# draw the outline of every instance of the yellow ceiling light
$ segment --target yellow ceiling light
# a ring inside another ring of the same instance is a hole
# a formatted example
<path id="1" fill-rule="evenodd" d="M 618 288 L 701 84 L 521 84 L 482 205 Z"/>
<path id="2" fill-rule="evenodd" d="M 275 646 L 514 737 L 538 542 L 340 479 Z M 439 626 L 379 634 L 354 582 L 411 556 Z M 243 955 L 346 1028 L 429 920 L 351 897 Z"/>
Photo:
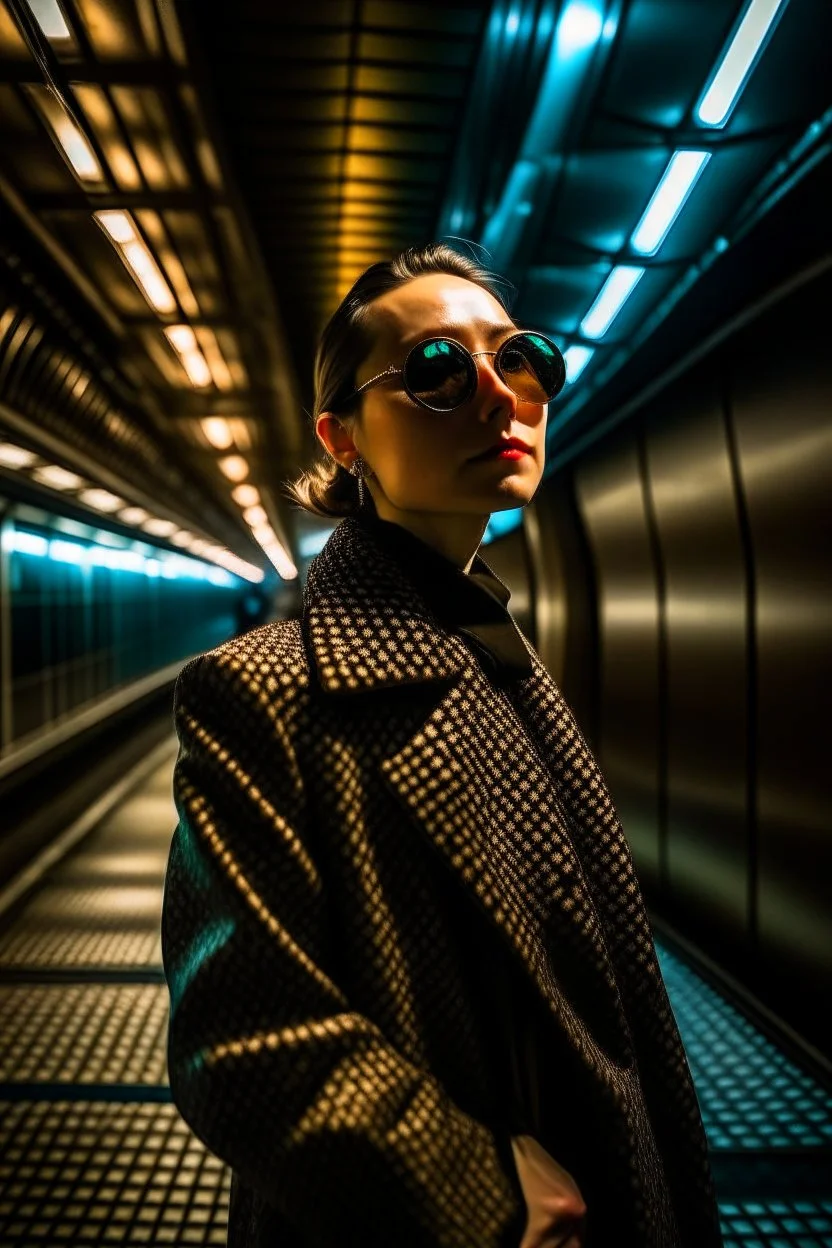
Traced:
<path id="1" fill-rule="evenodd" d="M 132 526 L 139 525 L 149 518 L 149 513 L 143 508 L 130 506 L 125 508 L 119 512 L 117 518 L 126 524 Z"/>
<path id="2" fill-rule="evenodd" d="M 15 469 L 31 467 L 37 458 L 35 454 L 23 448 L 11 443 L 0 443 L 0 466 Z"/>
<path id="3" fill-rule="evenodd" d="M 243 512 L 243 517 L 250 526 L 254 528 L 258 526 L 268 524 L 268 517 L 264 508 L 259 505 L 255 505 L 246 508 Z"/>
<path id="4" fill-rule="evenodd" d="M 150 304 L 156 311 L 165 314 L 175 311 L 177 306 L 174 297 L 149 249 L 140 237 L 133 222 L 128 213 L 122 210 L 106 210 L 93 213 L 94 218 L 114 244 L 123 261 Z"/>
<path id="5" fill-rule="evenodd" d="M 204 434 L 209 443 L 217 450 L 229 450 L 234 444 L 234 440 L 229 423 L 226 419 L 219 417 L 211 417 L 202 419 L 201 426 Z"/>
<path id="6" fill-rule="evenodd" d="M 76 176 L 85 186 L 100 187 L 104 185 L 104 175 L 100 164 L 86 137 L 67 111 L 63 101 L 51 88 L 41 84 L 28 84 L 26 90 Z"/>
<path id="7" fill-rule="evenodd" d="M 167 327 L 164 332 L 169 341 L 176 351 L 192 385 L 198 388 L 211 384 L 212 380 L 211 372 L 205 358 L 199 348 L 193 329 L 185 324 Z"/>
<path id="8" fill-rule="evenodd" d="M 234 382 L 230 371 L 213 330 L 206 327 L 199 327 L 196 332 L 198 344 L 207 363 L 214 384 L 220 391 L 228 391 L 234 388 Z"/>
<path id="9" fill-rule="evenodd" d="M 72 37 L 64 15 L 57 0 L 27 0 L 28 6 L 44 35 L 51 40 L 66 40 Z"/>
<path id="10" fill-rule="evenodd" d="M 44 465 L 32 470 L 32 477 L 40 483 L 54 489 L 63 490 L 77 490 L 85 485 L 84 479 L 77 475 L 57 465 Z"/>
<path id="11" fill-rule="evenodd" d="M 195 535 L 188 531 L 184 530 L 180 530 L 170 536 L 170 543 L 179 547 L 190 547 L 196 539 Z"/>
<path id="12" fill-rule="evenodd" d="M 116 496 L 107 490 L 96 488 L 82 490 L 78 497 L 79 501 L 96 510 L 105 513 L 112 513 L 125 507 L 125 500 Z"/>
<path id="13" fill-rule="evenodd" d="M 248 484 L 242 484 L 237 486 L 232 490 L 231 495 L 232 499 L 241 507 L 254 507 L 260 503 L 260 495 L 258 490 L 254 485 Z"/>
<path id="14" fill-rule="evenodd" d="M 164 537 L 168 537 L 177 531 L 178 525 L 172 521 L 154 518 L 150 518 L 143 523 L 141 527 L 146 532 L 154 536 Z"/>
<path id="15" fill-rule="evenodd" d="M 228 479 L 235 482 L 241 482 L 247 477 L 249 470 L 248 462 L 241 456 L 227 456 L 219 460 L 219 468 Z"/>

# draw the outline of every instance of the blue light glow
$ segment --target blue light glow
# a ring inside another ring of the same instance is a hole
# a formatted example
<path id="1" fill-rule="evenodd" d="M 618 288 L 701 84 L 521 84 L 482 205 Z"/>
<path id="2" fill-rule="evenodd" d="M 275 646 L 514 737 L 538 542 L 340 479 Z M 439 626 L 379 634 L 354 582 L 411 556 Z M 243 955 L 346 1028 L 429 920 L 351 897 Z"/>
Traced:
<path id="1" fill-rule="evenodd" d="M 515 530 L 523 524 L 523 507 L 491 513 L 481 544 L 486 545 L 497 538 Z"/>
<path id="2" fill-rule="evenodd" d="M 566 369 L 566 384 L 574 383 L 582 373 L 594 353 L 595 349 L 584 345 L 576 344 L 568 347 L 563 356 Z"/>
<path id="3" fill-rule="evenodd" d="M 786 0 L 749 0 L 737 27 L 708 83 L 695 111 L 695 118 L 702 125 L 716 127 L 724 125 L 731 113 L 774 27 L 776 19 L 785 8 Z"/>
<path id="4" fill-rule="evenodd" d="M 4 533 L 3 547 L 12 553 L 46 558 L 55 563 L 64 563 L 83 568 L 99 567 L 121 572 L 129 572 L 155 578 L 199 580 L 226 587 L 235 585 L 239 579 L 226 570 L 183 555 L 161 552 L 157 555 L 146 555 L 139 550 L 94 543 L 81 543 L 57 537 L 50 539 L 42 535 L 12 528 Z"/>
<path id="5" fill-rule="evenodd" d="M 588 338 L 595 339 L 603 337 L 626 300 L 644 273 L 644 268 L 635 266 L 621 265 L 613 269 L 592 306 L 581 323 L 581 333 Z"/>
<path id="6" fill-rule="evenodd" d="M 508 14 L 505 25 L 505 32 L 508 37 L 514 37 L 518 30 L 520 22 L 520 15 L 515 5 Z"/>
<path id="7" fill-rule="evenodd" d="M 601 37 L 604 24 L 602 12 L 603 6 L 589 3 L 584 0 L 573 0 L 564 10 L 557 27 L 556 40 L 559 55 L 564 58 L 592 47 Z"/>
<path id="8" fill-rule="evenodd" d="M 539 160 L 545 155 L 562 152 L 562 137 L 567 133 L 594 51 L 603 31 L 604 19 L 602 0 L 572 0 L 564 8 L 556 26 L 545 71 L 543 75 L 534 109 L 529 121 L 520 152 L 521 158 Z"/>
<path id="9" fill-rule="evenodd" d="M 674 153 L 630 241 L 631 248 L 643 255 L 652 255 L 657 252 L 710 158 L 710 153 L 702 151 L 682 150 Z"/>

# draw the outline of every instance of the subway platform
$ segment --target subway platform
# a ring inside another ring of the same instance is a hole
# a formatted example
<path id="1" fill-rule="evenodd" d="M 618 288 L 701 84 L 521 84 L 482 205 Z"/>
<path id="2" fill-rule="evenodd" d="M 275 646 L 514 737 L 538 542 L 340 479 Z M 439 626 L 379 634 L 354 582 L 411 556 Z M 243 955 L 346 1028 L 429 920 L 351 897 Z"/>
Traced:
<path id="1" fill-rule="evenodd" d="M 168 739 L 69 827 L 0 897 L 0 1245 L 225 1245 L 231 1171 L 194 1137 L 171 1101 L 166 1068 L 168 997 L 161 964 L 160 919 L 164 873 L 176 817 L 170 789 L 177 742 Z M 711 1149 L 726 1248 L 832 1248 L 832 1088 L 823 1069 L 815 1067 L 772 1019 L 732 992 L 725 979 L 672 936 L 656 927 L 658 954 L 692 1069 Z"/>

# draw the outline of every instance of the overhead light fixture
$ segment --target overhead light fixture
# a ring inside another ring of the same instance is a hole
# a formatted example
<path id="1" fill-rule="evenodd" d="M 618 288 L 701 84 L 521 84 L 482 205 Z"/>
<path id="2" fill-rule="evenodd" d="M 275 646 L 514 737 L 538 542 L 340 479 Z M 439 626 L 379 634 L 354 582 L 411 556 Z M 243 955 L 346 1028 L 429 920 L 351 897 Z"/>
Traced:
<path id="1" fill-rule="evenodd" d="M 219 450 L 228 450 L 234 445 L 234 441 L 230 426 L 226 419 L 219 417 L 209 417 L 201 420 L 201 427 L 206 438 L 213 447 Z"/>
<path id="2" fill-rule="evenodd" d="M 160 537 L 167 537 L 176 532 L 178 526 L 175 522 L 167 520 L 154 518 L 150 518 L 143 523 L 141 527 L 146 532 L 152 535 Z"/>
<path id="3" fill-rule="evenodd" d="M 603 337 L 617 314 L 645 271 L 642 267 L 620 265 L 613 269 L 593 304 L 581 323 L 580 330 L 585 337 L 594 339 Z"/>
<path id="4" fill-rule="evenodd" d="M 129 214 L 122 210 L 106 210 L 93 213 L 94 218 L 115 245 L 120 256 L 154 310 L 166 314 L 176 310 L 176 301 L 152 254 L 140 236 Z"/>
<path id="5" fill-rule="evenodd" d="M 87 138 L 70 115 L 63 101 L 53 89 L 41 84 L 27 84 L 26 90 L 77 177 L 85 185 L 102 186 L 105 180 L 101 166 Z"/>
<path id="6" fill-rule="evenodd" d="M 193 329 L 188 325 L 181 324 L 165 328 L 164 333 L 177 353 L 192 385 L 196 387 L 203 387 L 212 383 L 212 376 L 206 360 L 199 348 Z"/>
<path id="7" fill-rule="evenodd" d="M 15 469 L 31 467 L 37 458 L 35 454 L 23 448 L 11 443 L 0 443 L 0 466 Z"/>
<path id="8" fill-rule="evenodd" d="M 117 518 L 126 524 L 132 526 L 136 526 L 141 524 L 149 518 L 149 514 L 145 509 L 138 507 L 127 507 L 118 512 Z"/>
<path id="9" fill-rule="evenodd" d="M 268 524 L 268 517 L 264 508 L 259 505 L 247 507 L 243 512 L 243 516 L 247 523 L 252 527 Z"/>
<path id="10" fill-rule="evenodd" d="M 63 40 L 71 38 L 71 33 L 59 4 L 54 0 L 27 0 L 28 6 L 44 35 L 49 39 Z"/>
<path id="11" fill-rule="evenodd" d="M 57 465 L 44 465 L 33 469 L 31 476 L 38 482 L 51 488 L 61 490 L 78 490 L 86 484 L 83 478 Z"/>
<path id="12" fill-rule="evenodd" d="M 125 501 L 106 490 L 98 488 L 90 488 L 80 492 L 78 496 L 79 501 L 96 510 L 106 513 L 111 513 L 125 507 Z"/>
<path id="13" fill-rule="evenodd" d="M 226 391 L 233 389 L 234 383 L 227 363 L 222 353 L 216 335 L 213 330 L 208 327 L 203 326 L 198 329 L 198 345 L 204 357 L 214 384 L 219 390 Z"/>
<path id="14" fill-rule="evenodd" d="M 630 245 L 633 250 L 643 255 L 652 255 L 657 252 L 711 156 L 707 151 L 681 150 L 674 153 L 631 238 Z"/>
<path id="15" fill-rule="evenodd" d="M 774 28 L 774 23 L 785 7 L 786 0 L 749 0 L 736 28 L 695 110 L 695 119 L 702 125 L 717 127 L 724 125 L 730 115 L 753 68 Z"/>
<path id="16" fill-rule="evenodd" d="M 242 484 L 235 487 L 231 492 L 232 499 L 241 507 L 253 507 L 260 503 L 260 495 L 258 490 L 254 485 L 248 484 Z"/>
<path id="17" fill-rule="evenodd" d="M 575 382 L 581 374 L 594 353 L 595 349 L 584 345 L 576 344 L 567 348 L 563 356 L 566 369 L 566 382 L 570 384 Z"/>
<path id="18" fill-rule="evenodd" d="M 248 474 L 249 468 L 247 461 L 241 456 L 228 456 L 219 460 L 219 468 L 228 479 L 237 482 L 243 481 Z"/>
<path id="19" fill-rule="evenodd" d="M 170 540 L 171 544 L 180 547 L 190 547 L 193 541 L 196 540 L 195 535 L 186 530 L 181 530 L 171 535 Z"/>

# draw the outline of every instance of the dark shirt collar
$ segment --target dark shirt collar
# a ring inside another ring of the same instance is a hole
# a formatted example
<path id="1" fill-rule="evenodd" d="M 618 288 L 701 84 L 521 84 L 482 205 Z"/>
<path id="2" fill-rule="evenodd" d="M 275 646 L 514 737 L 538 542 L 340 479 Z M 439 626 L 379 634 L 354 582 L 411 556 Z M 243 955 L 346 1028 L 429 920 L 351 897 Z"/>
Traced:
<path id="1" fill-rule="evenodd" d="M 533 667 L 528 651 L 507 608 L 511 592 L 476 554 L 469 574 L 440 552 L 404 527 L 368 512 L 357 517 L 368 529 L 377 543 L 400 564 L 442 625 L 452 631 L 458 632 L 483 661 L 490 674 L 502 680 L 532 675 Z"/>

